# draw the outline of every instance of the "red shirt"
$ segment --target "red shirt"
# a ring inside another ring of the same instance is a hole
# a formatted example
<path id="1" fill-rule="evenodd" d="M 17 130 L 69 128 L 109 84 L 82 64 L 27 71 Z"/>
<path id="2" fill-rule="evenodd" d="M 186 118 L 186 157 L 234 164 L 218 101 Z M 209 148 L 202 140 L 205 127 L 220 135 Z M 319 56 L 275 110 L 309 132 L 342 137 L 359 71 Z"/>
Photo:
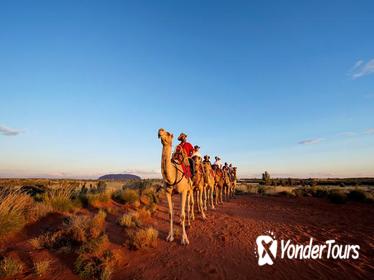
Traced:
<path id="1" fill-rule="evenodd" d="M 193 153 L 194 149 L 192 145 L 191 144 L 187 142 L 184 142 L 178 145 L 181 146 L 184 150 L 189 158 L 190 157 L 191 157 Z"/>

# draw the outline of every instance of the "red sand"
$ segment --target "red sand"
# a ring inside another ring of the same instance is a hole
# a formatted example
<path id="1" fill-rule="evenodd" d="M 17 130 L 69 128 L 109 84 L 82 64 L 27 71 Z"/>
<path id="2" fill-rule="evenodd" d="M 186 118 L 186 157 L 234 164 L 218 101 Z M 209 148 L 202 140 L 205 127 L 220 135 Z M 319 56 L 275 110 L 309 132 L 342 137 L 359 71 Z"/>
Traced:
<path id="1" fill-rule="evenodd" d="M 130 251 L 122 245 L 125 241 L 122 229 L 115 224 L 116 216 L 109 215 L 107 219 L 107 233 L 115 251 L 119 257 L 119 262 L 113 275 L 113 279 L 309 279 L 374 279 L 374 209 L 373 205 L 358 203 L 349 203 L 342 205 L 336 205 L 319 198 L 294 198 L 242 195 L 207 213 L 208 219 L 204 222 L 199 215 L 188 231 L 190 245 L 186 247 L 179 245 L 180 237 L 170 244 L 165 241 L 168 229 L 168 211 L 164 200 L 152 220 L 153 225 L 159 230 L 160 240 L 157 249 Z M 335 239 L 340 244 L 357 244 L 361 246 L 359 260 L 285 260 L 277 258 L 274 265 L 259 267 L 254 253 L 256 237 L 269 230 L 273 231 L 277 239 L 290 239 L 296 243 L 306 244 L 312 236 L 318 244 L 330 239 Z M 12 242 L 6 244 L 7 250 L 20 256 L 27 265 L 31 265 L 31 259 L 48 256 L 54 260 L 51 272 L 43 279 L 79 279 L 72 271 L 75 254 L 54 253 L 46 250 L 32 251 L 26 240 L 35 236 L 49 227 L 56 227 L 62 218 L 55 215 L 47 218 L 36 225 L 31 226 Z M 175 221 L 179 221 L 179 197 L 175 196 L 176 209 Z M 28 271 L 22 279 L 31 279 L 35 277 Z M 181 229 L 177 223 L 176 228 Z"/>

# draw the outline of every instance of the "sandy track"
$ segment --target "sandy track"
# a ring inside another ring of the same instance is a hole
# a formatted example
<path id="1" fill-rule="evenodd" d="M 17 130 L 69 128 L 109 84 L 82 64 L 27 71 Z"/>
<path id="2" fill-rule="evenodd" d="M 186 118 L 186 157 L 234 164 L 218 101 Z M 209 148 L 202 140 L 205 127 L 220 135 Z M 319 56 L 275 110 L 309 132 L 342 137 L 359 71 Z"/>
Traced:
<path id="1" fill-rule="evenodd" d="M 115 275 L 116 279 L 130 278 L 135 279 L 328 279 L 345 279 L 352 278 L 373 279 L 374 275 L 374 226 L 373 222 L 374 206 L 356 203 L 341 205 L 332 204 L 322 199 L 314 198 L 292 198 L 255 196 L 243 195 L 226 203 L 215 210 L 208 211 L 208 219 L 204 222 L 197 214 L 197 218 L 188 232 L 190 245 L 186 247 L 179 245 L 179 239 L 171 243 L 164 242 L 168 229 L 166 204 L 161 206 L 154 220 L 154 225 L 160 232 L 161 241 L 157 249 L 146 252 L 129 252 L 126 266 L 119 269 Z M 278 239 L 290 239 L 296 242 L 306 244 L 311 236 L 319 243 L 329 239 L 334 239 L 343 244 L 360 244 L 360 259 L 354 260 L 282 260 L 278 258 L 273 266 L 259 267 L 254 253 L 256 237 L 272 229 Z M 173 199 L 177 205 L 179 200 L 177 196 Z M 180 220 L 178 215 L 174 220 Z M 174 209 L 179 211 L 178 206 Z"/>

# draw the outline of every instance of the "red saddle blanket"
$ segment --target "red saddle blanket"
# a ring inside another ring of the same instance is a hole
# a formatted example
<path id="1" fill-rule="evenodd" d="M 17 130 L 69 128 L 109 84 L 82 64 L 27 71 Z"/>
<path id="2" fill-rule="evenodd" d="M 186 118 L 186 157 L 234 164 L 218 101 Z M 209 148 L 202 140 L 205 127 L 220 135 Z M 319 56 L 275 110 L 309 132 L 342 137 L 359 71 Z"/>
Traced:
<path id="1" fill-rule="evenodd" d="M 192 176 L 190 168 L 190 166 L 188 166 L 182 163 L 181 165 L 185 176 L 187 178 L 191 178 Z"/>

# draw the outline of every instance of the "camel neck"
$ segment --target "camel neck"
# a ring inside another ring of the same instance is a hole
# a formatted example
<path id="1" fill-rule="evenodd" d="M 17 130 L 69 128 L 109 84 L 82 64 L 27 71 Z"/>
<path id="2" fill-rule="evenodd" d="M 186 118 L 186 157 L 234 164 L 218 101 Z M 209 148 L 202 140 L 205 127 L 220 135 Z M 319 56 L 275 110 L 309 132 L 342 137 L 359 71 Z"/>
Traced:
<path id="1" fill-rule="evenodd" d="M 161 165 L 162 175 L 166 183 L 171 184 L 175 181 L 175 173 L 173 177 L 171 158 L 171 145 L 165 144 L 164 146 L 163 144 L 162 154 Z"/>

